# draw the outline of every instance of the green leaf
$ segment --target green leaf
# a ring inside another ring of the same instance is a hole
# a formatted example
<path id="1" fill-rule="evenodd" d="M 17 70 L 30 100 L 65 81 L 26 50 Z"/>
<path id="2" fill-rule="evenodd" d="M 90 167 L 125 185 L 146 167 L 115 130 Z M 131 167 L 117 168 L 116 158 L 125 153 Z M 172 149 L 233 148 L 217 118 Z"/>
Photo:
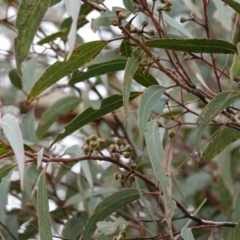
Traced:
<path id="1" fill-rule="evenodd" d="M 235 56 L 234 57 L 232 65 L 230 69 L 230 78 L 232 81 L 235 77 L 240 76 L 240 56 L 238 55 L 239 53 L 240 55 L 240 43 L 238 43 L 237 48 L 238 49 L 238 54 L 233 55 Z"/>
<path id="2" fill-rule="evenodd" d="M 106 98 L 102 100 L 101 105 L 99 109 L 94 109 L 90 107 L 86 109 L 69 123 L 69 124 L 65 126 L 65 130 L 63 133 L 59 133 L 56 137 L 51 145 L 51 146 L 58 141 L 69 135 L 87 124 L 111 112 L 123 106 L 123 100 L 121 95 L 116 94 Z M 137 92 L 132 92 L 130 95 L 129 101 L 130 101 L 137 97 L 140 94 Z"/>
<path id="3" fill-rule="evenodd" d="M 202 167 L 209 162 L 217 155 L 222 151 L 230 144 L 240 138 L 240 131 L 239 131 L 235 129 L 224 126 L 223 128 L 219 129 L 219 130 L 216 135 L 213 136 L 208 144 L 208 145 L 201 157 L 199 166 Z"/>
<path id="4" fill-rule="evenodd" d="M 60 0 L 51 0 L 50 5 L 49 7 L 53 6 L 59 3 L 60 2 L 62 1 Z"/>
<path id="5" fill-rule="evenodd" d="M 56 122 L 61 115 L 66 115 L 70 112 L 79 104 L 80 100 L 78 97 L 73 96 L 69 96 L 59 100 L 55 103 L 49 108 L 45 111 L 40 120 L 38 126 L 36 133 L 39 139 L 43 138 L 47 131 L 51 126 L 54 122 Z"/>
<path id="6" fill-rule="evenodd" d="M 165 90 L 166 89 L 158 85 L 156 86 L 151 86 L 145 90 L 145 91 L 140 101 L 138 111 L 138 122 L 140 139 L 143 140 L 144 134 L 148 121 L 150 115 L 152 110 L 154 107 L 160 100 Z"/>
<path id="7" fill-rule="evenodd" d="M 16 167 L 16 164 L 4 164 L 0 169 L 0 184 L 2 180 L 5 176 L 7 176 L 10 171 Z"/>
<path id="8" fill-rule="evenodd" d="M 164 21 L 174 28 L 178 31 L 183 35 L 188 38 L 194 38 L 194 37 L 189 31 L 176 21 L 177 20 L 171 17 L 166 13 L 163 11 L 162 10 L 162 14 Z M 156 12 L 156 14 L 160 14 L 158 13 Z"/>
<path id="9" fill-rule="evenodd" d="M 69 31 L 67 30 L 63 31 L 59 31 L 48 36 L 42 39 L 38 42 L 37 43 L 37 44 L 42 45 L 47 43 L 52 42 L 58 38 L 66 37 Z"/>
<path id="10" fill-rule="evenodd" d="M 192 233 L 191 229 L 185 227 L 181 229 L 181 237 L 185 240 L 194 240 L 194 237 Z"/>
<path id="11" fill-rule="evenodd" d="M 15 87 L 20 90 L 22 90 L 22 81 L 18 74 L 17 69 L 13 69 L 11 70 L 10 70 L 9 74 L 9 78 L 14 87 Z"/>
<path id="12" fill-rule="evenodd" d="M 130 58 L 128 58 L 125 70 L 123 84 L 123 103 L 125 115 L 126 119 L 128 115 L 129 99 L 130 94 L 131 90 L 131 86 L 133 77 L 139 66 L 143 56 L 144 56 L 144 51 L 140 48 L 136 48 L 133 52 L 132 57 Z"/>
<path id="13" fill-rule="evenodd" d="M 37 202 L 37 203 L 38 223 L 39 227 L 40 238 L 46 240 L 52 240 L 51 223 L 49 214 L 48 201 L 46 183 L 46 177 L 44 172 L 43 171 L 39 177 L 38 185 Z"/>
<path id="14" fill-rule="evenodd" d="M 232 8 L 239 14 L 240 14 L 240 4 L 238 2 L 231 0 L 222 0 L 223 2 L 227 4 Z"/>
<path id="15" fill-rule="evenodd" d="M 82 45 L 74 49 L 72 54 L 68 61 L 66 62 L 59 62 L 59 61 L 50 66 L 43 74 L 38 80 L 33 87 L 30 92 L 27 99 L 27 104 L 29 104 L 41 93 L 49 87 L 65 76 L 71 73 L 90 61 L 97 55 L 108 42 L 106 41 L 92 41 L 94 42 L 89 42 Z"/>
<path id="16" fill-rule="evenodd" d="M 31 1 L 23 0 L 19 8 L 16 21 L 15 26 L 18 31 L 18 35 L 16 39 L 14 41 L 15 53 L 16 63 L 18 72 L 21 76 L 21 65 L 24 60 L 28 57 L 29 50 L 35 35 L 42 19 L 48 9 L 50 2 L 49 0 L 33 0 Z"/>
<path id="17" fill-rule="evenodd" d="M 119 7 L 113 7 L 111 11 L 108 9 L 106 9 L 106 11 L 101 13 L 101 14 L 98 18 L 92 19 L 91 24 L 91 30 L 92 28 L 93 32 L 96 32 L 100 26 L 107 26 L 111 25 L 111 21 L 118 18 L 116 14 L 116 10 L 120 10 L 126 13 L 126 17 L 128 17 L 130 14 L 131 13 L 127 10 L 123 8 Z"/>
<path id="18" fill-rule="evenodd" d="M 237 240 L 240 239 L 240 220 L 237 225 L 234 229 L 234 235 L 233 240 Z"/>
<path id="19" fill-rule="evenodd" d="M 112 194 L 104 199 L 97 205 L 92 214 L 89 218 L 86 225 L 83 230 L 82 237 L 81 235 L 81 240 L 89 240 L 94 233 L 97 228 L 97 222 L 102 221 L 107 217 L 111 215 L 114 212 L 124 206 L 138 199 L 139 198 L 139 194 L 138 190 L 133 188 L 128 188 L 130 189 L 124 189 Z"/>
<path id="20" fill-rule="evenodd" d="M 203 53 L 219 53 L 232 54 L 237 53 L 237 49 L 235 45 L 234 45 L 229 42 L 223 40 L 207 39 L 157 39 L 155 40 L 151 40 L 146 42 L 146 46 L 151 47 L 167 49 L 186 52 Z"/>
<path id="21" fill-rule="evenodd" d="M 38 138 L 37 138 L 35 125 L 36 121 L 36 119 L 35 115 L 33 111 L 29 111 L 24 117 L 22 121 L 21 127 L 24 140 L 27 140 L 33 143 L 37 143 L 38 142 Z"/>
<path id="22" fill-rule="evenodd" d="M 135 14 L 135 10 L 133 4 L 131 0 L 123 0 L 123 3 L 127 10 L 128 9 L 131 13 Z"/>
<path id="23" fill-rule="evenodd" d="M 239 89 L 235 89 L 231 91 L 225 91 L 218 94 L 211 102 L 206 105 L 199 116 L 196 125 L 197 123 L 197 129 L 195 139 L 195 144 L 197 148 L 200 142 L 201 136 L 204 130 L 211 121 L 220 113 L 227 107 L 231 105 L 234 101 L 238 99 L 240 95 L 240 91 Z"/>
<path id="24" fill-rule="evenodd" d="M 114 72 L 122 70 L 124 70 L 126 64 L 126 60 L 115 60 L 113 61 L 107 62 L 90 66 L 86 72 L 80 72 L 76 73 L 74 72 L 72 77 L 70 81 L 69 80 L 69 85 L 74 85 L 74 84 L 96 76 L 102 75 L 107 73 Z"/>
<path id="25" fill-rule="evenodd" d="M 131 57 L 132 55 L 132 48 L 130 43 L 130 39 L 128 38 L 124 38 L 122 42 L 119 49 L 120 49 L 120 51 L 121 55 L 127 57 Z"/>
<path id="26" fill-rule="evenodd" d="M 150 74 L 151 75 L 146 75 L 141 72 L 136 72 L 134 76 L 134 80 L 140 84 L 141 85 L 145 87 L 149 87 L 153 85 L 157 85 L 159 84 L 157 80 Z"/>
<path id="27" fill-rule="evenodd" d="M 159 131 L 158 132 L 157 121 L 154 120 L 149 122 L 147 126 L 147 130 L 145 133 L 145 137 L 147 149 L 150 159 L 154 173 L 154 174 L 159 181 L 162 187 L 163 192 L 163 196 L 168 207 L 170 217 L 173 216 L 175 208 L 176 208 L 175 203 L 172 199 L 168 192 L 168 188 L 171 187 L 169 177 L 167 176 L 162 164 L 162 160 L 164 159 L 164 151 L 163 149 Z"/>
<path id="28" fill-rule="evenodd" d="M 0 156 L 1 156 L 10 151 L 11 151 L 11 148 L 0 143 Z"/>
<path id="29" fill-rule="evenodd" d="M 17 120 L 16 117 L 10 114 L 5 114 L 2 119 L 1 118 L 0 124 L 6 137 L 10 144 L 13 150 L 18 166 L 20 178 L 21 186 L 22 190 L 24 187 L 24 172 L 25 168 L 24 157 L 24 152 L 23 139 L 21 131 Z"/>

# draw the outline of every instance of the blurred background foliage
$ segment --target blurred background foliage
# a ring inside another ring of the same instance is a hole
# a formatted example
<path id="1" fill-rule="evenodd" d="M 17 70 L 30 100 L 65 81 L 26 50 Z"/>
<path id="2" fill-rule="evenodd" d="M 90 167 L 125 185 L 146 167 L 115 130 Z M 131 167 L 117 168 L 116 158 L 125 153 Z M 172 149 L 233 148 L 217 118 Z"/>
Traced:
<path id="1" fill-rule="evenodd" d="M 75 76 L 77 80 L 79 71 L 68 75 L 49 88 L 32 104 L 26 106 L 26 97 L 35 83 L 47 68 L 57 60 L 62 61 L 69 50 L 68 35 L 73 20 L 68 16 L 63 2 L 51 0 L 51 5 L 41 22 L 32 43 L 28 57 L 22 67 L 22 77 L 18 75 L 15 62 L 14 39 L 18 34 L 14 27 L 20 1 L 0 1 L 0 94 L 3 114 L 10 113 L 18 118 L 23 136 L 26 152 L 30 149 L 37 152 L 44 148 L 44 156 L 66 158 L 84 156 L 84 139 L 93 134 L 106 140 L 102 154 L 110 156 L 107 148 L 118 139 L 122 139 L 124 145 L 130 144 L 132 147 L 131 158 L 120 157 L 124 163 L 135 162 L 137 166 L 136 170 L 149 177 L 152 181 L 156 182 L 147 152 L 139 136 L 137 111 L 140 99 L 136 98 L 130 103 L 127 122 L 122 108 L 95 120 L 65 138 L 50 149 L 47 149 L 57 134 L 64 130 L 64 126 L 89 107 L 99 108 L 101 100 L 116 93 L 121 94 L 123 81 L 124 71 L 109 72 L 105 74 L 100 73 L 70 86 L 67 82 Z M 206 105 L 197 97 L 177 86 L 168 90 L 169 97 L 164 96 L 155 107 L 150 119 L 158 118 L 164 127 L 159 130 L 165 147 L 169 139 L 169 131 L 176 132 L 172 153 L 171 169 L 174 198 L 181 202 L 190 213 L 195 214 L 200 218 L 215 221 L 223 221 L 238 222 L 240 214 L 240 196 L 239 139 L 230 145 L 203 168 L 198 167 L 200 153 L 205 149 L 206 145 L 199 149 L 199 153 L 195 152 L 194 137 L 195 137 L 197 116 L 182 108 L 175 100 L 199 114 Z M 79 162 L 63 162 L 50 163 L 46 171 L 47 192 L 53 236 L 64 239 L 79 239 L 88 218 L 102 199 L 122 188 L 114 177 L 115 172 L 128 172 L 115 164 L 104 161 L 88 160 Z M 30 161 L 26 166 L 24 183 L 25 188 L 21 191 L 19 176 L 16 168 L 3 176 L 0 186 L 0 225 L 1 239 L 39 239 L 36 195 L 38 180 L 41 170 L 36 163 Z M 93 239 L 111 239 L 124 229 L 127 234 L 126 239 L 160 239 L 152 236 L 163 236 L 168 233 L 168 226 L 164 223 L 139 221 L 153 219 L 157 221 L 165 218 L 163 200 L 151 194 L 142 199 L 131 203 L 119 209 L 103 221 L 99 222 Z M 125 9 L 122 1 L 90 1 L 100 8 L 109 8 L 111 12 L 101 12 L 82 1 L 77 24 L 76 46 L 99 39 L 108 40 L 123 36 L 119 29 L 111 25 L 112 17 L 115 13 L 112 7 Z M 179 0 L 172 0 L 171 11 L 163 13 L 172 17 L 173 25 L 166 21 L 164 27 L 169 38 L 184 38 L 182 30 L 178 28 L 178 24 L 194 38 L 204 38 L 207 34 L 202 26 L 193 21 L 179 22 L 182 17 L 189 19 L 194 16 L 196 21 L 204 23 L 203 1 Z M 236 45 L 240 38 L 239 24 L 238 16 L 234 10 L 219 0 L 211 0 L 208 6 L 208 20 L 211 38 L 229 41 Z M 203 91 L 207 91 L 204 84 L 215 93 L 219 93 L 213 69 L 210 54 L 186 54 L 178 51 L 179 59 L 194 84 Z M 220 74 L 222 70 L 220 83 L 223 91 L 230 89 L 232 83 L 228 78 L 234 55 L 214 54 L 215 62 Z M 234 228 L 210 228 L 193 230 L 194 239 L 233 239 Z M 98 63 L 104 62 L 104 53 L 112 50 L 112 58 L 107 55 L 109 61 L 127 59 L 119 54 L 119 47 L 122 40 L 117 40 L 107 45 L 98 59 L 93 59 Z M 167 87 L 173 85 L 172 80 L 157 68 L 152 67 L 148 70 L 161 86 Z M 2 142 L 0 148 L 2 167 L 13 162 L 12 155 L 3 155 L 10 151 Z M 142 21 L 147 19 L 149 23 L 147 30 L 155 30 L 152 22 L 139 10 L 133 24 L 140 29 Z M 185 225 L 193 226 L 194 222 L 184 218 L 172 222 L 173 231 L 181 230 Z M 133 183 L 127 182 L 126 188 L 134 187 L 154 191 L 142 178 Z M 163 59 L 165 68 L 173 69 L 172 63 L 167 60 L 168 56 L 164 50 L 155 49 L 151 50 Z M 206 128 L 201 141 L 205 142 L 219 128 L 210 126 Z M 146 89 L 143 83 L 132 80 L 132 90 L 142 92 Z M 124 24 L 134 16 L 125 8 L 128 18 L 123 20 Z M 173 218 L 182 217 L 182 213 L 177 207 Z M 152 35 L 145 33 L 148 38 L 159 38 L 156 34 Z M 93 20 L 105 15 L 105 18 L 98 22 Z M 222 115 L 217 117 L 220 122 L 225 119 Z M 236 100 L 235 107 L 239 107 L 240 102 Z M 159 0 L 155 5 L 164 5 Z M 26 160 L 30 160 L 32 156 L 26 156 Z M 2 133 L 1 139 L 6 140 Z M 176 119 L 183 123 L 179 125 Z M 156 1 L 147 1 L 151 4 Z"/>

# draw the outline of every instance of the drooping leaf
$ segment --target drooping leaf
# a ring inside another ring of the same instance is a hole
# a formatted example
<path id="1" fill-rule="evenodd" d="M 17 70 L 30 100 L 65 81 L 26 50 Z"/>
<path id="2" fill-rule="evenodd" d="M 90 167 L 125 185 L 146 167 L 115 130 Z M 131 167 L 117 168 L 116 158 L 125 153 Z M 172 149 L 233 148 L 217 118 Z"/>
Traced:
<path id="1" fill-rule="evenodd" d="M 32 57 L 31 59 L 26 61 L 23 66 L 22 74 L 22 78 L 23 90 L 27 93 L 29 93 L 31 88 L 32 88 L 35 82 L 36 82 L 35 71 L 37 65 L 38 59 L 37 57 Z"/>
<path id="2" fill-rule="evenodd" d="M 86 72 L 73 73 L 73 75 L 70 81 L 69 80 L 69 85 L 74 85 L 74 84 L 96 76 L 102 75 L 108 73 L 117 71 L 124 70 L 126 64 L 126 60 L 116 60 L 108 62 L 107 62 L 90 66 Z"/>
<path id="3" fill-rule="evenodd" d="M 24 117 L 22 121 L 21 128 L 22 130 L 22 134 L 25 141 L 29 141 L 33 143 L 37 143 L 38 142 L 38 138 L 37 138 L 35 125 L 36 121 L 36 119 L 35 115 L 33 111 L 29 111 Z"/>
<path id="4" fill-rule="evenodd" d="M 130 189 L 124 189 L 114 193 L 104 199 L 97 205 L 92 214 L 89 218 L 86 225 L 83 230 L 81 237 L 81 240 L 89 240 L 94 233 L 97 228 L 97 222 L 102 221 L 107 217 L 111 215 L 114 212 L 124 206 L 138 199 L 139 198 L 139 194 L 138 190 L 133 188 L 128 188 Z"/>
<path id="5" fill-rule="evenodd" d="M 181 236 L 183 239 L 184 240 L 194 240 L 194 237 L 192 233 L 191 229 L 185 227 L 181 229 Z"/>
<path id="6" fill-rule="evenodd" d="M 92 19 L 91 24 L 91 30 L 92 28 L 93 32 L 96 32 L 100 26 L 107 26 L 111 25 L 111 21 L 118 18 L 116 14 L 116 10 L 120 10 L 127 14 L 126 15 L 127 18 L 130 14 L 131 13 L 127 10 L 123 8 L 117 7 L 113 7 L 111 11 L 108 9 L 106 9 L 106 11 L 102 13 L 101 14 L 98 18 Z"/>
<path id="7" fill-rule="evenodd" d="M 43 171 L 39 177 L 38 183 L 37 202 L 38 223 L 38 227 L 40 236 L 41 239 L 48 240 L 52 240 L 51 224 L 49 212 L 48 201 L 46 183 L 46 177 L 44 172 Z"/>
<path id="8" fill-rule="evenodd" d="M 49 108 L 45 111 L 40 120 L 38 126 L 36 133 L 38 137 L 39 138 L 45 137 L 44 136 L 53 123 L 56 122 L 61 115 L 66 115 L 78 105 L 80 101 L 80 99 L 74 96 L 69 96 L 59 100 L 55 103 Z"/>
<path id="9" fill-rule="evenodd" d="M 81 1 L 64 0 L 64 1 L 68 15 L 71 16 L 72 19 L 72 23 L 68 35 L 69 53 L 68 52 L 67 60 L 69 59 L 73 51 L 76 39 L 77 29 L 78 17 L 81 6 Z"/>
<path id="10" fill-rule="evenodd" d="M 21 131 L 17 120 L 16 117 L 10 114 L 5 114 L 2 119 L 1 118 L 0 124 L 6 137 L 10 144 L 15 155 L 15 156 L 18 166 L 20 178 L 21 186 L 22 190 L 24 187 L 24 171 L 25 167 L 24 160 L 24 152 L 23 139 Z"/>
<path id="11" fill-rule="evenodd" d="M 92 41 L 94 42 L 89 42 L 82 45 L 74 49 L 72 54 L 70 58 L 67 62 L 59 62 L 59 61 L 50 66 L 43 74 L 38 80 L 33 87 L 30 92 L 27 99 L 27 104 L 29 104 L 41 93 L 49 87 L 65 76 L 71 73 L 90 61 L 97 55 L 108 42 L 106 41 Z"/>
<path id="12" fill-rule="evenodd" d="M 123 106 L 123 99 L 121 95 L 116 94 L 116 95 L 111 96 L 102 100 L 101 105 L 99 109 L 94 109 L 90 107 L 86 109 L 69 123 L 69 124 L 65 126 L 65 130 L 63 133 L 59 133 L 54 140 L 51 146 L 58 141 L 69 135 L 82 127 L 87 124 L 111 112 Z M 137 97 L 140 94 L 137 92 L 132 92 L 130 95 L 129 101 L 130 101 Z"/>
<path id="13" fill-rule="evenodd" d="M 16 167 L 16 164 L 4 164 L 0 169 L 0 184 L 2 180 L 5 176 L 7 176 L 10 171 Z"/>
<path id="14" fill-rule="evenodd" d="M 157 80 L 150 74 L 151 75 L 146 75 L 141 72 L 136 72 L 134 76 L 134 80 L 140 84 L 141 85 L 145 87 L 149 87 L 153 85 L 157 85 L 159 84 Z"/>
<path id="15" fill-rule="evenodd" d="M 15 26 L 18 31 L 18 35 L 16 39 L 14 41 L 16 64 L 18 72 L 21 76 L 21 65 L 23 61 L 27 58 L 31 44 L 36 33 L 39 25 L 49 6 L 50 2 L 49 0 L 35 0 L 29 1 L 23 0 L 19 8 L 16 21 Z"/>
<path id="16" fill-rule="evenodd" d="M 124 74 L 123 87 L 123 104 L 125 116 L 127 119 L 128 113 L 128 109 L 129 105 L 128 105 L 132 82 L 133 77 L 138 68 L 143 56 L 144 56 L 144 52 L 142 49 L 138 48 L 136 48 L 133 52 L 132 57 L 127 60 L 126 66 Z"/>
<path id="17" fill-rule="evenodd" d="M 151 40 L 146 42 L 146 46 L 151 47 L 160 48 L 173 50 L 186 52 L 203 53 L 219 53 L 232 54 L 237 53 L 237 49 L 235 45 L 234 45 L 229 42 L 223 40 L 209 39 L 158 39 L 154 40 Z"/>
<path id="18" fill-rule="evenodd" d="M 235 77 L 239 76 L 240 78 L 240 55 L 239 57 L 240 51 L 240 44 L 239 42 L 237 46 L 238 52 L 238 54 L 235 54 L 234 57 L 232 65 L 230 69 L 230 77 L 232 81 Z"/>
<path id="19" fill-rule="evenodd" d="M 9 78 L 14 87 L 15 87 L 20 90 L 22 90 L 22 83 L 21 79 L 18 74 L 17 69 L 14 69 L 10 70 L 9 74 Z"/>
<path id="20" fill-rule="evenodd" d="M 163 149 L 159 131 L 158 130 L 157 121 L 153 120 L 148 123 L 146 132 L 145 133 L 145 138 L 147 150 L 149 155 L 153 170 L 155 175 L 162 187 L 163 192 L 163 196 L 167 205 L 169 214 L 170 215 L 169 217 L 173 216 L 175 208 L 176 208 L 175 203 L 172 199 L 168 192 L 168 188 L 171 187 L 169 178 L 163 167 L 163 165 L 162 161 L 164 158 L 164 151 Z"/>
<path id="21" fill-rule="evenodd" d="M 231 91 L 225 91 L 218 94 L 211 102 L 207 104 L 199 116 L 197 122 L 197 129 L 195 139 L 195 144 L 197 148 L 200 142 L 201 136 L 204 130 L 211 121 L 220 113 L 227 107 L 231 105 L 235 100 L 239 98 L 240 94 L 240 90 L 236 88 L 237 89 L 235 89 Z"/>
<path id="22" fill-rule="evenodd" d="M 230 144 L 240 138 L 240 131 L 239 131 L 235 129 L 224 126 L 223 128 L 219 129 L 219 130 L 216 135 L 213 136 L 208 144 L 208 145 L 201 157 L 199 166 L 202 167 L 209 162 L 222 151 Z"/>
<path id="23" fill-rule="evenodd" d="M 232 8 L 239 14 L 240 14 L 240 5 L 237 1 L 231 0 L 222 0 L 223 2 L 227 4 Z"/>
<path id="24" fill-rule="evenodd" d="M 140 139 L 143 140 L 144 134 L 148 121 L 150 115 L 152 110 L 156 104 L 157 103 L 159 102 L 164 92 L 165 88 L 162 87 L 158 85 L 154 86 L 151 86 L 145 90 L 145 91 L 140 101 L 139 107 L 138 110 L 138 122 Z"/>

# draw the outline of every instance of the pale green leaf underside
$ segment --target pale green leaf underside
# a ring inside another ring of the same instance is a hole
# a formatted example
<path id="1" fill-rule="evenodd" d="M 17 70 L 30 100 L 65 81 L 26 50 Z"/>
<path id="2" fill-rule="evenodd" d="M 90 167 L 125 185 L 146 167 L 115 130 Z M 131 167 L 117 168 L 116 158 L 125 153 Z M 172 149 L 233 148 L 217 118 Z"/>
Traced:
<path id="1" fill-rule="evenodd" d="M 38 185 L 37 202 L 38 223 L 38 227 L 40 235 L 40 238 L 46 240 L 52 240 L 51 224 L 49 212 L 48 201 L 46 183 L 46 177 L 44 172 L 43 171 L 39 177 Z"/>
<path id="2" fill-rule="evenodd" d="M 167 190 L 170 186 L 170 181 L 168 177 L 167 176 L 162 164 L 162 160 L 164 159 L 164 151 L 163 149 L 159 131 L 158 130 L 157 121 L 153 120 L 148 123 L 146 132 L 145 133 L 145 138 L 147 150 L 149 155 L 152 166 L 154 173 L 162 187 L 163 191 L 163 197 L 164 197 L 167 204 L 169 210 L 170 216 L 173 216 L 175 208 L 176 208 L 175 203 L 169 195 Z"/>
<path id="3" fill-rule="evenodd" d="M 151 86 L 145 90 L 145 91 L 140 101 L 139 107 L 138 110 L 138 123 L 139 129 L 140 139 L 143 139 L 145 128 L 146 130 L 147 123 L 152 110 L 154 107 L 160 100 L 165 89 L 162 87 L 158 85 L 154 86 Z"/>

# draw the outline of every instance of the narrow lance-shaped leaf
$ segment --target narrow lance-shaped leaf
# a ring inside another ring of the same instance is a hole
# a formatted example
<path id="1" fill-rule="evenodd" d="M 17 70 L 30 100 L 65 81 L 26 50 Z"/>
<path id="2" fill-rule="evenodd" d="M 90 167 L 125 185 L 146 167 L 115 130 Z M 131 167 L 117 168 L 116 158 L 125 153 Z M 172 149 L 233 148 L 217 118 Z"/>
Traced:
<path id="1" fill-rule="evenodd" d="M 94 109 L 90 107 L 86 109 L 69 123 L 69 124 L 65 126 L 65 131 L 62 133 L 58 134 L 51 145 L 51 146 L 58 141 L 64 138 L 77 130 L 89 123 L 113 111 L 123 106 L 123 99 L 121 95 L 116 94 L 116 95 L 111 96 L 102 100 L 101 105 L 99 109 Z M 140 94 L 137 92 L 132 92 L 130 95 L 129 101 L 130 101 L 137 97 Z"/>
<path id="2" fill-rule="evenodd" d="M 27 104 L 29 104 L 40 94 L 49 87 L 58 81 L 65 76 L 71 73 L 76 70 L 80 67 L 89 62 L 99 53 L 108 42 L 106 41 L 92 41 L 94 42 L 89 42 L 82 45 L 74 49 L 72 54 L 68 61 L 66 62 L 59 62 L 59 61 L 50 66 L 43 74 L 38 80 L 33 87 L 30 92 L 27 99 Z"/>
<path id="3" fill-rule="evenodd" d="M 18 72 L 21 76 L 21 63 L 27 58 L 31 44 L 39 26 L 41 21 L 47 10 L 50 3 L 50 1 L 48 0 L 37 0 L 25 1 L 23 0 L 19 8 L 18 12 L 15 26 L 18 31 L 18 35 L 17 38 L 15 38 L 14 42 L 16 63 Z"/>
<path id="4" fill-rule="evenodd" d="M 236 46 L 229 42 L 223 40 L 207 39 L 158 39 L 154 40 L 151 40 L 145 43 L 149 47 L 151 47 L 160 48 L 179 51 L 187 52 L 202 53 L 217 53 L 232 54 L 237 53 L 237 49 Z"/>
<path id="5" fill-rule="evenodd" d="M 80 239 L 83 240 L 89 240 L 94 233 L 97 227 L 97 222 L 102 221 L 107 217 L 111 215 L 114 212 L 124 206 L 136 200 L 140 197 L 139 194 L 138 190 L 133 188 L 131 189 L 132 188 L 128 189 L 124 189 L 114 193 L 104 199 L 97 205 L 92 214 L 89 218 L 86 225 L 83 230 L 82 235 Z"/>
<path id="6" fill-rule="evenodd" d="M 136 48 L 133 52 L 132 57 L 128 59 L 125 70 L 123 84 L 123 103 L 125 115 L 126 119 L 128 115 L 128 107 L 129 98 L 131 90 L 132 81 L 133 77 L 139 66 L 143 56 L 144 56 L 144 52 L 142 49 L 138 48 Z"/>
<path id="7" fill-rule="evenodd" d="M 79 104 L 80 100 L 80 99 L 74 96 L 69 96 L 62 99 L 61 99 L 52 105 L 49 109 L 45 111 L 40 120 L 39 123 L 36 133 L 38 137 L 38 138 L 42 138 L 47 132 L 47 131 L 51 126 L 54 122 L 56 122 L 61 115 L 66 115 Z"/>
<path id="8" fill-rule="evenodd" d="M 37 202 L 38 223 L 39 232 L 40 234 L 40 238 L 46 240 L 52 240 L 51 224 L 49 212 L 48 201 L 46 183 L 46 177 L 44 172 L 43 171 L 39 177 L 38 183 Z"/>
<path id="9" fill-rule="evenodd" d="M 199 166 L 202 167 L 209 162 L 222 151 L 230 144 L 238 139 L 240 139 L 240 131 L 239 131 L 235 129 L 225 126 L 222 128 L 220 128 L 218 132 L 211 138 L 210 143 L 208 143 L 208 145 L 201 157 Z"/>
<path id="10" fill-rule="evenodd" d="M 167 190 L 170 186 L 170 182 L 164 169 L 163 166 L 162 160 L 164 159 L 164 152 L 161 141 L 160 134 L 158 130 L 157 123 L 154 119 L 153 121 L 149 122 L 147 126 L 147 130 L 145 133 L 145 137 L 147 149 L 150 159 L 154 173 L 161 185 L 163 190 L 163 196 L 168 207 L 169 217 L 173 216 L 175 208 L 175 203 L 169 195 Z"/>
<path id="11" fill-rule="evenodd" d="M 102 75 L 108 73 L 117 71 L 124 70 L 126 64 L 126 60 L 120 59 L 118 60 L 116 60 L 99 64 L 96 64 L 89 67 L 86 72 L 73 73 L 73 75 L 70 81 L 69 80 L 69 85 L 74 85 L 74 84 L 96 76 Z"/>
<path id="12" fill-rule="evenodd" d="M 211 102 L 207 104 L 199 116 L 197 122 L 197 129 L 195 139 L 195 144 L 197 148 L 200 142 L 201 136 L 204 130 L 211 121 L 220 113 L 227 107 L 231 105 L 235 100 L 239 98 L 240 94 L 240 89 L 233 89 L 235 90 L 222 92 L 215 97 Z"/>
<path id="13" fill-rule="evenodd" d="M 144 93 L 140 101 L 139 107 L 138 110 L 138 123 L 139 129 L 140 139 L 143 140 L 144 134 L 148 121 L 150 115 L 152 110 L 156 104 L 157 103 L 159 102 L 165 89 L 162 87 L 158 85 L 156 86 L 150 86 Z"/>
<path id="14" fill-rule="evenodd" d="M 22 190 L 24 187 L 24 171 L 25 167 L 24 160 L 24 150 L 23 139 L 21 131 L 17 120 L 16 117 L 10 114 L 5 114 L 1 120 L 0 123 L 1 126 L 5 135 L 9 142 L 13 150 L 18 165 L 20 178 L 21 186 Z"/>
<path id="15" fill-rule="evenodd" d="M 227 4 L 232 8 L 239 14 L 240 14 L 240 5 L 237 1 L 231 0 L 222 0 L 223 2 Z"/>

